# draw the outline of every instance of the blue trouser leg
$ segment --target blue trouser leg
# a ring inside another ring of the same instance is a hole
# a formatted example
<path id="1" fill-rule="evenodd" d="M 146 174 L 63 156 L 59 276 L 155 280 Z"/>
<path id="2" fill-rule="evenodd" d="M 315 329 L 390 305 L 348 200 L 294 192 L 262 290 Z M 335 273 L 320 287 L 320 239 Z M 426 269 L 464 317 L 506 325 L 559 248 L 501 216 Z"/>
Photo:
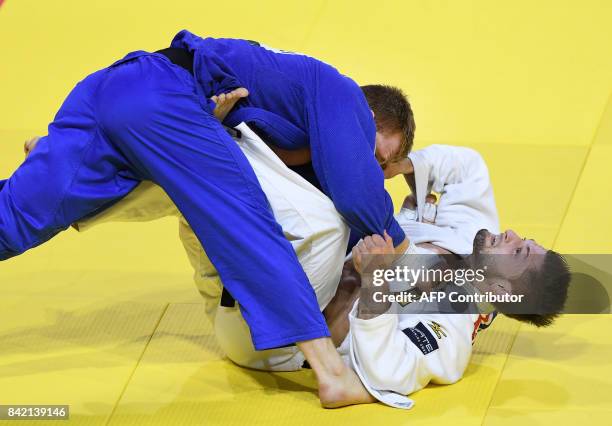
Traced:
<path id="1" fill-rule="evenodd" d="M 194 80 L 187 72 L 156 55 L 147 55 L 112 67 L 98 90 L 97 104 L 102 129 L 120 152 L 129 159 L 140 178 L 151 180 L 162 186 L 190 224 L 217 270 L 225 286 L 240 304 L 243 315 L 249 326 L 256 349 L 266 349 L 329 335 L 315 295 L 291 245 L 285 238 L 268 205 L 267 200 L 248 161 L 237 145 L 213 116 L 201 106 Z"/>
<path id="2" fill-rule="evenodd" d="M 8 180 L 0 182 L 0 261 L 19 254 L 46 241 L 75 221 L 105 208 L 127 194 L 142 179 L 150 179 L 162 186 L 188 220 L 228 289 L 240 304 L 257 349 L 266 349 L 329 335 L 314 293 L 291 246 L 268 208 L 266 199 L 246 158 L 212 115 L 201 107 L 192 78 L 187 72 L 156 55 L 146 55 L 92 75 L 74 89 L 65 101 L 49 129 L 49 134 L 40 141 L 36 149 Z"/>
<path id="3" fill-rule="evenodd" d="M 127 162 L 99 131 L 90 101 L 91 86 L 98 78 L 98 72 L 77 85 L 67 98 L 48 129 L 48 135 L 42 138 L 35 149 L 9 179 L 0 182 L 0 261 L 17 255 L 46 241 L 79 219 L 112 204 L 133 189 L 139 183 L 129 170 Z"/>

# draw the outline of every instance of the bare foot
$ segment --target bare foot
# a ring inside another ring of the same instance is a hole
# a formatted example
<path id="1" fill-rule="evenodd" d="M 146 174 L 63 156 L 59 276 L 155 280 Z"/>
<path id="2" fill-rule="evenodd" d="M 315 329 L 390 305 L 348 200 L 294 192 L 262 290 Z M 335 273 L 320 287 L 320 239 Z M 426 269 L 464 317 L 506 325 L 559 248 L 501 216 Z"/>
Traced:
<path id="1" fill-rule="evenodd" d="M 217 119 L 222 122 L 238 101 L 239 100 L 248 96 L 250 94 L 246 88 L 239 88 L 227 93 L 221 94 L 217 96 L 213 96 L 211 99 L 216 103 L 214 110 L 214 114 Z"/>
<path id="2" fill-rule="evenodd" d="M 376 399 L 369 394 L 354 371 L 348 367 L 345 367 L 343 372 L 339 375 L 329 379 L 320 380 L 319 385 L 319 397 L 321 404 L 324 408 L 337 408 L 352 405 L 370 403 L 376 402 Z"/>
<path id="3" fill-rule="evenodd" d="M 41 137 L 37 136 L 27 140 L 24 144 L 24 152 L 26 156 L 26 157 L 33 151 Z"/>
<path id="4" fill-rule="evenodd" d="M 309 340 L 297 342 L 298 347 L 302 352 L 308 361 L 317 379 L 321 405 L 326 408 L 335 408 L 349 405 L 375 402 L 363 386 L 356 373 L 343 362 L 332 341 L 329 337 L 321 337 Z"/>

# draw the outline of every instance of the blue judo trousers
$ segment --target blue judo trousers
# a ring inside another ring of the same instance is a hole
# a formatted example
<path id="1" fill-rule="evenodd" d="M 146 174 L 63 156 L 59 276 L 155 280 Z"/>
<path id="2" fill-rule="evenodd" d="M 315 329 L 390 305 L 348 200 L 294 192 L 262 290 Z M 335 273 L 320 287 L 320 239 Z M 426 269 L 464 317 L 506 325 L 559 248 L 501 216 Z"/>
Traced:
<path id="1" fill-rule="evenodd" d="M 233 126 L 245 121 L 260 130 L 269 143 L 288 149 L 310 147 L 314 171 L 323 189 L 352 228 L 363 234 L 389 232 L 397 245 L 405 236 L 393 217 L 393 205 L 383 186 L 383 174 L 374 157 L 375 123 L 360 87 L 332 67 L 308 56 L 276 51 L 245 40 L 201 38 L 183 30 L 173 39 L 172 46 L 186 49 L 194 54 L 194 75 L 157 53 L 133 52 L 116 63 L 85 78 L 69 94 L 38 146 L 8 180 L 0 181 L 0 260 L 4 260 L 41 244 L 80 219 L 97 214 L 128 194 L 142 180 L 152 180 L 164 189 L 188 221 L 215 266 L 226 288 L 238 301 L 258 351 L 330 335 L 312 289 L 293 250 L 271 212 L 265 196 L 246 157 L 213 115 L 214 104 L 209 97 L 245 86 L 251 94 L 230 113 L 223 124 Z"/>

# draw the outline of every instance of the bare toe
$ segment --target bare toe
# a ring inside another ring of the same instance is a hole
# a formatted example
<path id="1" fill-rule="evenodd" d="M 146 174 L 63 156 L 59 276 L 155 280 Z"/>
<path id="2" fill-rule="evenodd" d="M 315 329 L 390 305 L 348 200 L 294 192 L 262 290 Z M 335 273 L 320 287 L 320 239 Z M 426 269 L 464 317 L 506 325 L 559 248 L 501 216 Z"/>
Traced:
<path id="1" fill-rule="evenodd" d="M 241 98 L 246 97 L 250 94 L 249 93 L 247 89 L 242 87 L 237 89 L 234 92 L 236 95 L 237 96 Z"/>

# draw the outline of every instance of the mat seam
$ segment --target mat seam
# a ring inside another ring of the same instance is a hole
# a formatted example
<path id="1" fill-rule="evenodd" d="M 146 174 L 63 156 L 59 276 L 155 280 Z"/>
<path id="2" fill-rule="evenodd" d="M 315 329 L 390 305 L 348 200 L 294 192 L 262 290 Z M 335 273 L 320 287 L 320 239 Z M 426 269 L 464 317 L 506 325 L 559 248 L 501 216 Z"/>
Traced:
<path id="1" fill-rule="evenodd" d="M 575 184 L 573 188 L 566 207 L 559 223 L 559 227 L 556 233 L 552 245 L 553 250 L 557 243 L 573 201 L 575 196 L 587 163 L 600 130 L 603 124 L 609 105 L 612 101 L 612 93 L 608 98 L 608 99 L 605 105 L 597 126 L 589 144 L 586 152 Z M 481 422 L 481 426 L 483 426 L 490 410 L 492 401 L 500 382 L 511 352 L 521 329 L 523 325 L 521 324 L 516 332 L 503 364 L 498 378 L 494 387 L 486 410 Z"/>
<path id="2" fill-rule="evenodd" d="M 576 193 L 592 151 L 593 146 L 602 127 L 609 108 L 610 103 L 612 103 L 612 94 L 610 94 L 605 104 L 599 120 L 598 124 L 592 137 L 586 153 L 577 178 L 566 207 L 560 221 L 558 230 L 552 244 L 552 248 L 555 249 L 557 244 L 570 209 L 575 197 Z"/>
<path id="3" fill-rule="evenodd" d="M 512 342 L 507 352 L 502 366 L 500 370 L 500 373 L 497 379 L 494 387 L 492 391 L 483 417 L 480 425 L 483 426 L 488 414 L 491 407 L 491 403 L 501 380 L 504 370 L 509 358 L 511 352 L 516 341 L 518 335 L 524 324 L 520 324 L 515 334 L 514 334 Z"/>
<path id="4" fill-rule="evenodd" d="M 323 0 L 316 13 L 311 25 L 310 25 L 306 31 L 306 34 L 302 40 L 298 44 L 298 49 L 302 52 L 307 44 L 309 43 L 315 28 L 321 19 L 324 13 L 327 8 L 329 1 L 327 0 Z"/>
<path id="5" fill-rule="evenodd" d="M 108 426 L 112 420 L 121 401 L 133 377 L 143 358 L 146 351 L 161 323 L 161 322 L 170 306 L 170 303 L 166 303 L 159 317 L 156 322 L 154 327 L 146 342 L 146 343 L 137 360 L 134 367 L 128 377 L 114 405 L 112 410 L 104 424 L 106 426 Z"/>

